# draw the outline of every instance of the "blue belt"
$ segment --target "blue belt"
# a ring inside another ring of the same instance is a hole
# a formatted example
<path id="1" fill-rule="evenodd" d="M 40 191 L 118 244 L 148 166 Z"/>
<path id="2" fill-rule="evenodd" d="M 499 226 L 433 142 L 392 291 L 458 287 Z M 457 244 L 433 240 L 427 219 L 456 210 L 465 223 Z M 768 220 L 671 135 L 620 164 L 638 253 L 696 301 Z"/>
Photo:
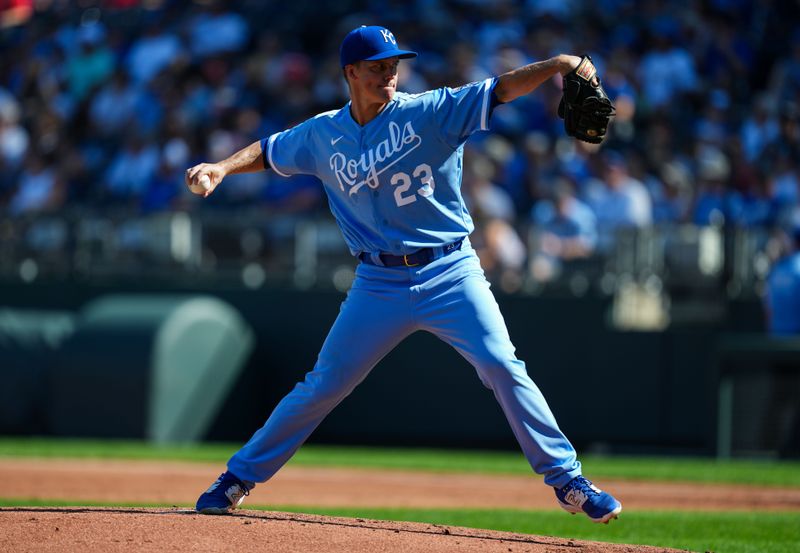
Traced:
<path id="1" fill-rule="evenodd" d="M 407 255 L 396 255 L 381 253 L 379 256 L 384 266 L 389 267 L 403 266 L 412 267 L 426 265 L 437 258 L 437 250 L 441 251 L 440 258 L 460 249 L 463 242 L 463 238 L 457 241 L 438 248 L 424 248 Z M 372 259 L 369 253 L 363 252 L 358 256 L 362 262 L 377 265 Z"/>

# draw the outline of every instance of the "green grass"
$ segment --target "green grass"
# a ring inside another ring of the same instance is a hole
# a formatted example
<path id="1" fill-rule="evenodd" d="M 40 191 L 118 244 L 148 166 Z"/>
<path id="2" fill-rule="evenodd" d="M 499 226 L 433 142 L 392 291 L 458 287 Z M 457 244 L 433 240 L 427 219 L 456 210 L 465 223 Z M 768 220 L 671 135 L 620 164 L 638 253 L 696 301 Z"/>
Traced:
<path id="1" fill-rule="evenodd" d="M 571 517 L 559 511 L 523 511 L 503 509 L 402 509 L 291 507 L 269 506 L 273 510 L 392 520 L 413 521 L 619 543 L 642 544 L 721 553 L 786 553 L 800 551 L 800 515 L 795 512 L 623 512 L 621 519 L 607 526 L 591 524 L 582 517 Z M 800 462 L 736 460 L 721 462 L 712 459 L 596 456 L 582 456 L 586 473 L 596 479 L 625 479 L 709 482 L 800 487 Z M 290 461 L 295 466 L 321 466 L 495 474 L 530 474 L 530 469 L 521 454 L 510 452 L 335 447 L 307 445 Z M 44 438 L 0 438 L 0 457 L 86 458 L 193 461 L 223 464 L 241 444 L 156 445 L 134 441 L 71 440 Z M 0 498 L 1 506 L 52 506 L 193 507 L 189 505 L 128 504 L 80 501 L 7 499 Z"/>
<path id="2" fill-rule="evenodd" d="M 586 455 L 581 457 L 586 475 L 596 479 L 617 479 L 729 483 L 790 487 L 800 487 L 800 462 L 742 460 L 720 461 L 704 458 L 652 457 L 627 457 Z M 305 445 L 289 463 L 295 466 L 309 466 L 352 467 L 368 469 L 392 469 L 495 474 L 530 474 L 530 469 L 521 454 L 512 452 L 342 447 Z M 241 444 L 155 445 L 137 441 L 99 440 L 74 440 L 43 438 L 0 438 L 0 457 L 40 457 L 169 460 L 206 462 L 223 464 Z"/>
<path id="3" fill-rule="evenodd" d="M 224 463 L 236 449 L 236 445 L 228 444 L 166 445 L 157 445 L 141 441 L 68 439 L 52 438 L 14 438 L 0 437 L 0 457 L 76 458 L 147 460 L 167 460 Z"/>
<path id="4" fill-rule="evenodd" d="M 800 526 L 797 513 L 775 512 L 734 512 L 720 513 L 663 511 L 655 512 L 623 512 L 620 519 L 606 526 L 589 523 L 584 517 L 571 516 L 559 511 L 525 511 L 501 509 L 420 509 L 332 508 L 285 506 L 263 507 L 269 510 L 385 520 L 410 521 L 488 529 L 520 533 L 617 543 L 653 545 L 701 552 L 712 551 L 720 553 L 796 553 L 800 547 Z M 74 502 L 59 500 L 25 500 L 0 498 L 0 506 L 103 506 L 126 507 L 192 507 L 189 505 L 128 504 L 92 502 Z"/>
<path id="5" fill-rule="evenodd" d="M 729 553 L 796 553 L 800 548 L 800 525 L 797 513 L 716 513 L 652 512 L 622 513 L 619 519 L 606 526 L 591 523 L 584 518 L 556 511 L 476 510 L 371 509 L 346 509 L 298 508 L 294 507 L 281 510 L 339 516 L 412 521 L 498 530 L 605 542 L 662 546 L 701 552 L 710 551 Z"/>

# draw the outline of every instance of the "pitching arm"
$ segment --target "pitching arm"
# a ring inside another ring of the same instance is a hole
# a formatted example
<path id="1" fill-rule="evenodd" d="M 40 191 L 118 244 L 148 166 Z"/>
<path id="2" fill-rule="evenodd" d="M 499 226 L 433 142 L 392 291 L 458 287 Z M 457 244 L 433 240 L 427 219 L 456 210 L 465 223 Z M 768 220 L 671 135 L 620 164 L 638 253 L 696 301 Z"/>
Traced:
<path id="1" fill-rule="evenodd" d="M 226 176 L 231 174 L 248 173 L 266 170 L 270 167 L 264 155 L 261 141 L 256 141 L 225 159 L 216 163 L 202 163 L 187 169 L 185 177 L 186 183 L 192 191 L 205 197 L 211 194 Z M 201 192 L 196 192 L 201 176 L 209 176 L 211 187 Z"/>
<path id="2" fill-rule="evenodd" d="M 558 73 L 565 74 L 577 67 L 582 58 L 575 56 L 562 54 L 549 59 L 529 64 L 500 75 L 494 90 L 494 94 L 500 103 L 506 103 L 528 94 L 537 88 L 544 82 Z"/>

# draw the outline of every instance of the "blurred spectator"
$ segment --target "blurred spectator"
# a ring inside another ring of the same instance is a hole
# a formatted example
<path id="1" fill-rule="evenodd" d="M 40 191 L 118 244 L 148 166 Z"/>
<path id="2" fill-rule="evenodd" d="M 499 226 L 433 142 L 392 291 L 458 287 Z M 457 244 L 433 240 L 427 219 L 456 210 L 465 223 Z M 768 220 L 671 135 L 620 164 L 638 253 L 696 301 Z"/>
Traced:
<path id="1" fill-rule="evenodd" d="M 743 123 L 740 134 L 745 156 L 748 161 L 752 162 L 758 159 L 767 145 L 772 142 L 778 137 L 779 131 L 778 121 L 774 116 L 773 102 L 767 94 L 761 94 L 754 103 L 752 112 Z"/>
<path id="2" fill-rule="evenodd" d="M 147 213 L 166 210 L 172 208 L 177 199 L 183 191 L 185 187 L 183 180 L 183 170 L 177 169 L 171 164 L 166 156 L 161 158 L 158 170 L 150 181 L 146 189 L 141 194 L 142 198 L 140 206 L 142 213 Z"/>
<path id="3" fill-rule="evenodd" d="M 480 151 L 471 151 L 469 156 L 464 160 L 465 167 L 464 169 L 463 184 L 465 200 L 470 204 L 470 211 L 487 218 L 514 221 L 516 214 L 513 201 L 508 193 L 494 182 L 496 171 L 490 159 Z"/>
<path id="4" fill-rule="evenodd" d="M 796 206 L 800 205 L 800 174 L 794 164 L 794 160 L 789 157 L 788 152 L 782 152 L 776 160 L 772 174 L 768 178 L 770 191 L 774 202 L 778 218 L 782 218 L 783 215 L 790 214 Z"/>
<path id="5" fill-rule="evenodd" d="M 521 284 L 523 269 L 527 256 L 527 251 L 525 245 L 516 230 L 506 221 L 501 218 L 476 218 L 476 231 L 471 238 L 484 270 L 490 280 L 499 283 L 505 292 L 515 292 Z"/>
<path id="6" fill-rule="evenodd" d="M 764 179 L 756 179 L 744 192 L 741 197 L 741 204 L 739 216 L 735 221 L 740 227 L 769 227 L 774 221 L 774 203 L 770 195 L 767 183 Z"/>
<path id="7" fill-rule="evenodd" d="M 710 16 L 711 31 L 700 38 L 706 41 L 703 55 L 699 56 L 705 77 L 716 83 L 720 83 L 730 91 L 741 91 L 752 68 L 755 58 L 753 45 L 748 40 L 736 27 L 735 14 L 721 14 Z M 729 11 L 731 7 L 721 7 L 721 10 Z"/>
<path id="8" fill-rule="evenodd" d="M 626 72 L 626 65 L 631 63 L 629 53 L 623 48 L 617 48 L 611 55 L 609 64 L 602 78 L 603 87 L 616 107 L 616 114 L 609 128 L 609 135 L 607 139 L 629 143 L 635 138 L 635 122 L 637 94 L 636 88 Z"/>
<path id="9" fill-rule="evenodd" d="M 496 169 L 489 157 L 481 151 L 473 150 L 464 158 L 464 173 L 462 185 L 465 199 L 474 218 L 476 230 L 472 238 L 483 267 L 490 279 L 503 282 L 502 287 L 507 291 L 515 290 L 520 286 L 522 270 L 527 256 L 526 248 L 513 224 L 516 214 L 514 203 L 510 195 L 501 187 L 495 183 Z"/>
<path id="10" fill-rule="evenodd" d="M 476 45 L 470 42 L 455 42 L 447 52 L 447 68 L 448 74 L 443 80 L 448 84 L 473 82 L 483 80 L 491 76 L 476 60 L 477 56 Z"/>
<path id="11" fill-rule="evenodd" d="M 561 177 L 554 188 L 552 199 L 544 200 L 536 204 L 531 213 L 531 220 L 539 234 L 542 253 L 548 256 L 567 260 L 589 256 L 593 253 L 597 242 L 597 219 L 591 209 L 576 197 L 573 183 Z"/>
<path id="12" fill-rule="evenodd" d="M 548 16 L 561 21 L 568 21 L 575 10 L 575 4 L 574 0 L 527 0 L 525 3 L 527 8 L 532 15 L 538 18 Z"/>
<path id="13" fill-rule="evenodd" d="M 9 203 L 10 212 L 14 215 L 30 214 L 40 212 L 54 211 L 61 206 L 65 198 L 64 187 L 55 170 L 47 165 L 41 155 L 37 153 L 30 153 L 27 158 L 22 172 L 19 178 L 19 184 Z"/>
<path id="14" fill-rule="evenodd" d="M 183 88 L 179 102 L 175 108 L 184 125 L 190 128 L 201 127 L 209 123 L 209 117 L 212 113 L 213 90 L 208 85 L 204 83 L 200 75 L 191 73 L 183 84 Z"/>
<path id="15" fill-rule="evenodd" d="M 212 0 L 207 10 L 194 17 L 189 24 L 189 34 L 190 48 L 193 55 L 199 58 L 204 58 L 219 53 L 228 53 L 242 50 L 249 37 L 249 31 L 248 24 L 240 14 L 228 10 L 227 3 L 220 0 Z"/>
<path id="16" fill-rule="evenodd" d="M 797 163 L 800 158 L 800 111 L 795 103 L 791 102 L 782 105 L 778 125 L 778 135 L 764 149 L 756 165 L 765 176 L 769 192 L 775 204 L 776 218 L 778 223 L 784 223 L 786 218 L 796 209 L 800 200 L 800 168 Z"/>
<path id="17" fill-rule="evenodd" d="M 726 91 L 719 89 L 714 89 L 709 95 L 708 102 L 704 111 L 696 121 L 694 133 L 698 141 L 722 147 L 729 138 L 731 134 L 729 126 L 731 120 L 729 109 L 731 104 L 729 95 Z"/>
<path id="18" fill-rule="evenodd" d="M 797 162 L 800 157 L 800 108 L 797 103 L 789 102 L 782 105 L 779 119 L 778 136 L 766 146 L 761 157 L 761 167 L 768 172 L 774 170 L 773 164 L 782 158 L 789 158 L 793 160 L 793 166 L 797 167 Z"/>
<path id="19" fill-rule="evenodd" d="M 77 100 L 82 100 L 113 73 L 115 62 L 113 53 L 105 43 L 106 32 L 104 27 L 98 23 L 82 26 L 77 33 L 79 48 L 78 52 L 70 57 L 67 62 L 67 78 L 71 95 Z"/>
<path id="20" fill-rule="evenodd" d="M 776 98 L 779 103 L 783 103 L 797 101 L 797 94 L 800 87 L 800 29 L 795 27 L 792 35 L 787 57 L 779 61 L 775 66 L 772 76 L 772 80 L 770 88 L 776 94 Z"/>
<path id="21" fill-rule="evenodd" d="M 610 151 L 604 154 L 602 179 L 593 181 L 587 189 L 587 199 L 597 217 L 599 233 L 599 247 L 606 251 L 614 242 L 614 236 L 618 230 L 644 227 L 652 223 L 652 201 L 644 184 L 629 174 L 626 159 L 617 152 Z"/>
<path id="22" fill-rule="evenodd" d="M 535 238 L 530 255 L 532 259 L 531 266 L 532 276 L 538 281 L 549 281 L 559 275 L 563 264 L 589 257 L 594 253 L 597 242 L 597 219 L 591 209 L 576 197 L 573 183 L 565 178 L 560 178 L 554 187 L 552 198 L 540 201 L 534 206 L 531 215 Z"/>
<path id="23" fill-rule="evenodd" d="M 527 134 L 513 151 L 512 156 L 504 168 L 503 181 L 512 188 L 518 213 L 528 216 L 533 203 L 548 196 L 552 190 L 552 183 L 559 172 L 558 161 L 553 150 L 553 143 L 546 133 L 538 131 L 534 131 Z"/>
<path id="24" fill-rule="evenodd" d="M 185 186 L 184 175 L 186 166 L 190 164 L 190 149 L 184 137 L 179 134 L 177 128 L 168 129 L 173 136 L 164 136 L 165 144 L 160 153 L 158 170 L 143 193 L 140 208 L 143 213 L 173 209 L 194 207 L 197 198 L 192 197 Z"/>
<path id="25" fill-rule="evenodd" d="M 0 166 L 5 171 L 9 171 L 19 166 L 26 154 L 30 140 L 28 132 L 20 123 L 20 107 L 17 101 L 4 89 L 0 87 Z"/>
<path id="26" fill-rule="evenodd" d="M 112 161 L 105 175 L 105 181 L 106 191 L 111 200 L 121 200 L 132 205 L 138 203 L 138 199 L 150 186 L 160 164 L 159 152 L 156 146 L 150 142 L 146 141 L 144 137 L 134 133 L 128 137 L 123 148 Z"/>
<path id="27" fill-rule="evenodd" d="M 559 77 L 548 81 L 535 94 L 494 110 L 491 138 L 477 137 L 465 159 L 465 196 L 477 209 L 475 242 L 486 242 L 487 258 L 506 275 L 520 262 L 518 230 L 530 222 L 531 213 L 557 213 L 555 189 L 563 176 L 576 183 L 575 200 L 590 206 L 599 229 L 597 248 L 607 247 L 615 228 L 694 222 L 704 224 L 727 222 L 750 227 L 784 223 L 800 202 L 800 135 L 797 108 L 800 97 L 800 32 L 791 27 L 800 17 L 796 3 L 744 2 L 682 2 L 679 9 L 664 0 L 542 1 L 525 0 L 394 3 L 353 2 L 277 5 L 242 0 L 144 4 L 127 0 L 98 3 L 34 3 L 26 24 L 4 30 L 4 55 L 0 63 L 0 214 L 12 216 L 36 205 L 92 208 L 272 210 L 278 206 L 300 215 L 314 212 L 323 199 L 317 182 L 240 176 L 207 202 L 192 202 L 181 188 L 181 166 L 215 151 L 214 157 L 345 102 L 345 84 L 331 43 L 339 44 L 338 31 L 363 23 L 390 23 L 427 62 L 401 64 L 400 89 L 414 93 L 433 87 L 486 79 L 510 66 L 562 52 L 591 52 L 618 113 L 600 149 L 564 137 L 563 122 L 554 115 L 562 91 Z M 43 168 L 33 170 L 30 152 L 38 152 Z M 55 181 L 53 196 L 43 193 Z"/>
<path id="28" fill-rule="evenodd" d="M 156 20 L 144 28 L 143 35 L 134 42 L 127 56 L 126 62 L 128 71 L 133 80 L 138 83 L 147 83 L 155 77 L 164 69 L 176 61 L 183 52 L 183 46 L 178 36 L 163 29 L 160 20 Z"/>
<path id="29" fill-rule="evenodd" d="M 685 222 L 688 216 L 692 200 L 694 187 L 692 174 L 685 164 L 677 160 L 670 160 L 661 166 L 659 178 L 652 178 L 646 183 L 652 200 L 653 208 L 653 220 L 655 224 L 664 224 Z"/>
<path id="30" fill-rule="evenodd" d="M 33 4 L 33 0 L 14 0 L 0 3 L 0 28 L 4 28 L 22 24 L 28 20 L 32 16 L 34 9 Z"/>
<path id="31" fill-rule="evenodd" d="M 640 63 L 638 73 L 641 83 L 641 87 L 644 99 L 649 108 L 655 109 L 671 105 L 680 100 L 679 95 L 696 90 L 698 83 L 694 60 L 687 49 L 678 45 L 675 35 L 677 31 L 670 24 L 662 28 L 656 27 L 654 31 L 653 42 L 653 49 L 644 54 Z"/>
<path id="32" fill-rule="evenodd" d="M 732 221 L 740 217 L 741 201 L 738 193 L 729 189 L 727 183 L 730 176 L 730 163 L 726 155 L 716 147 L 702 148 L 698 157 L 698 189 L 693 207 L 692 222 L 699 225 L 721 225 L 727 221 Z"/>
<path id="33" fill-rule="evenodd" d="M 89 118 L 98 135 L 104 138 L 121 138 L 125 131 L 130 131 L 140 99 L 139 91 L 131 85 L 128 76 L 124 71 L 118 70 L 112 79 L 97 92 L 89 109 Z"/>
<path id="34" fill-rule="evenodd" d="M 482 56 L 491 57 L 509 45 L 520 44 L 525 33 L 525 29 L 520 17 L 518 4 L 512 0 L 498 0 L 492 3 L 491 8 L 483 12 L 485 17 L 479 22 L 475 31 L 475 43 L 478 47 Z"/>

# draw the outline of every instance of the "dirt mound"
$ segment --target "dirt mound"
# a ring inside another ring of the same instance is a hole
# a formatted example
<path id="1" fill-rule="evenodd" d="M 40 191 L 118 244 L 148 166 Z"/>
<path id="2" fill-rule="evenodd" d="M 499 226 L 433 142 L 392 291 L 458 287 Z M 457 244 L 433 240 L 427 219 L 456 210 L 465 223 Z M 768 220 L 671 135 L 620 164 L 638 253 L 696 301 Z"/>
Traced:
<path id="1" fill-rule="evenodd" d="M 225 517 L 200 516 L 188 509 L 78 508 L 17 508 L 0 508 L 0 551 L 55 551 L 88 553 L 104 551 L 264 551 L 272 553 L 453 552 L 507 553 L 512 552 L 636 552 L 677 551 L 662 548 L 609 544 L 426 524 L 338 518 L 260 511 L 244 511 Z M 331 468 L 287 467 L 266 485 L 256 487 L 245 505 L 270 505 L 380 507 L 558 509 L 551 490 L 536 477 Z M 197 497 L 224 468 L 216 465 L 174 462 L 71 459 L 0 459 L 0 484 L 5 498 L 22 500 L 180 505 L 193 505 Z M 800 490 L 744 486 L 612 481 L 597 482 L 621 499 L 627 512 L 655 509 L 765 509 L 800 510 Z"/>
<path id="2" fill-rule="evenodd" d="M 448 552 L 505 553 L 594 553 L 675 552 L 679 550 L 642 546 L 620 545 L 417 523 L 379 521 L 260 511 L 240 511 L 234 515 L 214 517 L 198 515 L 194 511 L 175 509 L 83 508 L 0 508 L 0 550 L 17 552 L 52 551 L 91 553 L 95 552 L 232 551 L 256 550 L 274 553 L 358 553 L 363 552 L 444 553 Z"/>

